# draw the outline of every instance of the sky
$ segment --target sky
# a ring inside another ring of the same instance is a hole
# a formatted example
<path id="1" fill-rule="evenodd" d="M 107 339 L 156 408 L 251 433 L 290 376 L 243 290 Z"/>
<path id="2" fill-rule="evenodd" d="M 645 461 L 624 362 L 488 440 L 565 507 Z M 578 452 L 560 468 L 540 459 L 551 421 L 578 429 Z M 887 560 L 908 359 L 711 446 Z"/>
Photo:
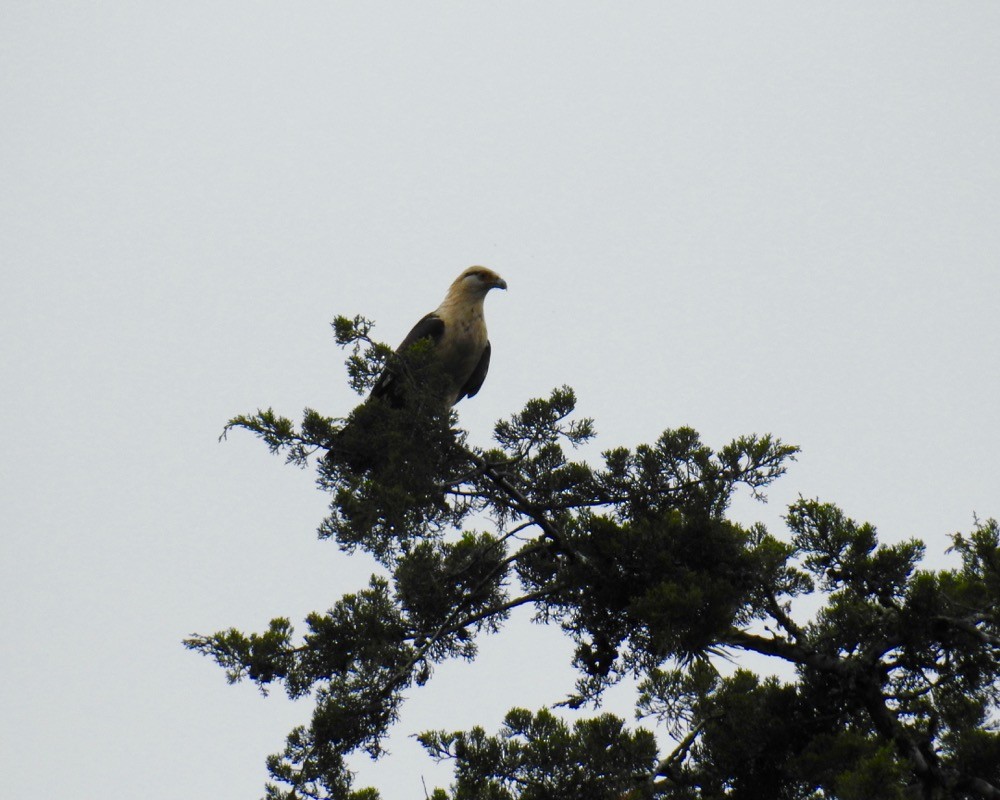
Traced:
<path id="1" fill-rule="evenodd" d="M 327 505 L 309 473 L 286 466 L 246 433 L 217 441 L 228 417 L 268 405 L 293 418 L 307 406 L 338 417 L 356 404 L 328 324 L 337 313 L 374 318 L 378 337 L 395 345 L 465 266 L 485 263 L 511 286 L 486 301 L 494 357 L 483 392 L 457 409 L 473 443 L 488 447 L 494 422 L 563 383 L 576 388 L 580 413 L 595 419 L 599 439 L 583 455 L 652 440 L 665 428 L 691 425 L 714 447 L 742 434 L 771 432 L 803 450 L 764 506 L 739 496 L 732 515 L 783 535 L 782 510 L 800 495 L 833 501 L 892 541 L 915 536 L 928 542 L 927 566 L 947 564 L 948 534 L 1000 513 L 1000 315 L 1000 5 L 988 2 L 936 3 L 246 3 L 171 3 L 5 3 L 0 31 L 0 443 L 0 773 L 9 796 L 241 799 L 262 795 L 265 756 L 281 749 L 287 730 L 309 718 L 310 704 L 227 684 L 220 668 L 180 646 L 188 634 L 263 629 L 273 616 L 300 620 L 366 584 L 374 563 L 315 538 Z M 568 642 L 517 614 L 504 635 L 485 640 L 477 662 L 441 665 L 428 687 L 412 691 L 383 761 L 355 760 L 359 785 L 377 785 L 386 800 L 408 800 L 450 780 L 409 737 L 428 728 L 496 727 L 509 707 L 551 705 L 573 689 Z M 629 717 L 632 698 L 623 686 L 607 707 Z"/>

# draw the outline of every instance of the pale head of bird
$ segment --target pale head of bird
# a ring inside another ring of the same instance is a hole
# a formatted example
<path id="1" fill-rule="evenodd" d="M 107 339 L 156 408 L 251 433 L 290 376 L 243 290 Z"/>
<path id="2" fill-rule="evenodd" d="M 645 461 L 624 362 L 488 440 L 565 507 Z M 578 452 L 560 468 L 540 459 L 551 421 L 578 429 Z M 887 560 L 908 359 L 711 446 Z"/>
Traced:
<path id="1" fill-rule="evenodd" d="M 472 266 L 462 272 L 452 285 L 452 289 L 475 296 L 484 296 L 492 289 L 497 288 L 507 290 L 507 282 L 491 269 L 481 266 Z"/>

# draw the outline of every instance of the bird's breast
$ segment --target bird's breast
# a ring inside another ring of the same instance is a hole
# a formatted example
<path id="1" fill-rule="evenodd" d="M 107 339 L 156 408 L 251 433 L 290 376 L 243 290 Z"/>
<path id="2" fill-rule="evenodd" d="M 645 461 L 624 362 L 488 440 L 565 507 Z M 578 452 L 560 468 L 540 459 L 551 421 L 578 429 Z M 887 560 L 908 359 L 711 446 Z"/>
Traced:
<path id="1" fill-rule="evenodd" d="M 464 314 L 452 319 L 446 327 L 445 335 L 439 345 L 439 354 L 449 373 L 458 381 L 464 382 L 478 363 L 487 342 L 487 332 L 482 316 L 478 314 Z"/>

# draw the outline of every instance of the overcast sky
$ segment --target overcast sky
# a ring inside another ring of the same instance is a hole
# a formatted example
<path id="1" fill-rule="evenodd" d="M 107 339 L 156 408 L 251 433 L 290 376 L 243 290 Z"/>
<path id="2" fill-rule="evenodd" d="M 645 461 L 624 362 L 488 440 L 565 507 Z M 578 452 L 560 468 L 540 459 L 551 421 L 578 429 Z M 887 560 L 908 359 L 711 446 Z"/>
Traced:
<path id="1" fill-rule="evenodd" d="M 342 416 L 355 404 L 327 323 L 338 313 L 374 317 L 379 337 L 395 345 L 468 264 L 488 264 L 511 286 L 487 299 L 494 362 L 482 394 L 458 407 L 473 442 L 487 446 L 493 422 L 564 382 L 577 389 L 581 412 L 596 418 L 600 448 L 652 440 L 665 428 L 691 424 L 715 447 L 742 433 L 771 432 L 804 449 L 765 507 L 740 498 L 733 514 L 782 531 L 781 508 L 800 494 L 839 502 L 850 515 L 876 523 L 886 539 L 925 538 L 931 564 L 940 564 L 949 534 L 1000 511 L 1000 321 L 1000 7 L 997 3 L 630 3 L 335 3 L 4 3 L 0 39 L 0 377 L 2 381 L 0 780 L 8 797 L 247 800 L 262 794 L 265 759 L 312 707 L 225 684 L 221 669 L 181 647 L 182 637 L 232 626 L 259 631 L 274 615 L 300 619 L 365 584 L 374 565 L 314 537 L 327 505 L 309 473 L 286 467 L 247 434 L 216 442 L 228 417 L 266 405 L 296 417 L 305 406 Z M 428 687 L 413 692 L 384 762 L 357 761 L 360 785 L 378 785 L 387 800 L 410 800 L 449 780 L 407 736 L 429 727 L 496 726 L 509 706 L 542 707 L 572 690 L 567 643 L 518 617 L 509 634 L 485 642 L 479 662 L 441 667 Z M 614 710 L 629 714 L 628 692 L 612 697 Z"/>

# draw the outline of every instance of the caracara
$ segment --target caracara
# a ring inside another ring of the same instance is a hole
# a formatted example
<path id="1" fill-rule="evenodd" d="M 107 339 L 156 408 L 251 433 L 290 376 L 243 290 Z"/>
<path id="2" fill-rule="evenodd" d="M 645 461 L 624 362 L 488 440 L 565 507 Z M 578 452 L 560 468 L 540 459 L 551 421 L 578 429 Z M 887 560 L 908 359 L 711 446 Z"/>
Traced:
<path id="1" fill-rule="evenodd" d="M 465 270 L 451 285 L 445 298 L 436 310 L 425 315 L 412 329 L 397 349 L 397 353 L 401 353 L 420 340 L 428 339 L 433 343 L 435 359 L 439 359 L 446 380 L 444 401 L 450 407 L 465 397 L 472 397 L 480 390 L 488 371 L 491 349 L 483 312 L 485 296 L 493 288 L 507 289 L 507 283 L 492 270 L 481 266 L 474 266 Z M 399 373 L 390 366 L 380 375 L 371 392 L 373 398 L 385 397 L 394 405 L 402 404 L 404 394 Z"/>

